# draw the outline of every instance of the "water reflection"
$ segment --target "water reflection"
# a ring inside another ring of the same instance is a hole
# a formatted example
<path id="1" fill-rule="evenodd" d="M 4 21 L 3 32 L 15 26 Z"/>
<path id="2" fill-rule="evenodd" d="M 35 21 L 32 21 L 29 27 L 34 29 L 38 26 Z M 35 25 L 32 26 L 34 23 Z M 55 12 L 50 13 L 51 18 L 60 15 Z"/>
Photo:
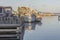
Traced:
<path id="1" fill-rule="evenodd" d="M 58 21 L 60 21 L 60 16 L 58 16 Z"/>
<path id="2" fill-rule="evenodd" d="M 35 23 L 40 26 L 42 25 L 42 22 L 40 21 Z"/>
<path id="3" fill-rule="evenodd" d="M 36 26 L 37 25 L 41 26 L 42 25 L 41 20 L 40 22 L 36 22 L 30 23 L 24 23 L 24 26 L 26 30 L 35 30 Z"/>

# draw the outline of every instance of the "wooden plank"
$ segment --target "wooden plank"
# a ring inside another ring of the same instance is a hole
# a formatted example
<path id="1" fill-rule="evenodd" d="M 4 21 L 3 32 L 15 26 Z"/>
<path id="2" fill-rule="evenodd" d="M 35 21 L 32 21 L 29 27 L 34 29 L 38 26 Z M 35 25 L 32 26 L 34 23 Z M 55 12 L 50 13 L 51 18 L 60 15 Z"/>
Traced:
<path id="1" fill-rule="evenodd" d="M 0 24 L 0 27 L 9 27 L 13 26 L 20 27 L 20 24 Z"/>

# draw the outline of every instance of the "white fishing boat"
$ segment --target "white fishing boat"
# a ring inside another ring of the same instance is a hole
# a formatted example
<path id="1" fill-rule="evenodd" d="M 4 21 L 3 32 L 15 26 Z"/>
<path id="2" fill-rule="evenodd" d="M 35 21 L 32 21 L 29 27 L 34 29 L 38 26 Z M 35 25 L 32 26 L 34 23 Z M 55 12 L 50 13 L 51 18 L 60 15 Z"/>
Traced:
<path id="1" fill-rule="evenodd" d="M 36 17 L 33 13 L 32 15 L 26 16 L 24 16 L 24 22 L 35 22 L 36 21 Z"/>

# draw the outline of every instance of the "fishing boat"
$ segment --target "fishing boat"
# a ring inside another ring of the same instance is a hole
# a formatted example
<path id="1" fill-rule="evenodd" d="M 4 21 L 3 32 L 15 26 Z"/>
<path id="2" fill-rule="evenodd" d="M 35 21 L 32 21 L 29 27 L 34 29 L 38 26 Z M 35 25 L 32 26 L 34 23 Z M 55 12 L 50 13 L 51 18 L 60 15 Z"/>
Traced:
<path id="1" fill-rule="evenodd" d="M 24 22 L 35 22 L 36 21 L 36 17 L 33 13 L 32 15 L 26 16 L 24 16 Z"/>

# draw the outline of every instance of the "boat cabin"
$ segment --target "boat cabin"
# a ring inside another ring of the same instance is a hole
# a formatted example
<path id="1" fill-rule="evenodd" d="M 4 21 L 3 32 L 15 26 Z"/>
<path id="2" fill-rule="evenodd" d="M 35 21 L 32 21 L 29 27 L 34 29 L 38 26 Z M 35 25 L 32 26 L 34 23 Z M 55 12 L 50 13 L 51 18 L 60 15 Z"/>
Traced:
<path id="1" fill-rule="evenodd" d="M 0 6 L 0 16 L 4 16 L 12 14 L 12 7 L 4 7 Z"/>

